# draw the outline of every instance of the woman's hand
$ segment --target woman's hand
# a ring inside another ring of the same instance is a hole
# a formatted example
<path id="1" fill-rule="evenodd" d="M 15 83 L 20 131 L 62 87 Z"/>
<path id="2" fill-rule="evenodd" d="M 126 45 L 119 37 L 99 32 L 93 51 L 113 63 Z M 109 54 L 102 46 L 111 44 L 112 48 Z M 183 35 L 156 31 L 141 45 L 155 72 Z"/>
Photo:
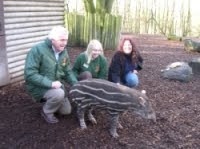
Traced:
<path id="1" fill-rule="evenodd" d="M 133 73 L 137 74 L 139 72 L 136 70 L 134 70 Z"/>

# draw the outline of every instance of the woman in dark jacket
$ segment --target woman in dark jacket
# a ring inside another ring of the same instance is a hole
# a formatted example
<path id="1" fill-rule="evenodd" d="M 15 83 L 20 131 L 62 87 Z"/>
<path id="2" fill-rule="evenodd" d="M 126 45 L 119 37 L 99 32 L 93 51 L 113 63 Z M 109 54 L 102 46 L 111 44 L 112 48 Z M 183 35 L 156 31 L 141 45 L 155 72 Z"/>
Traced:
<path id="1" fill-rule="evenodd" d="M 115 83 L 124 85 L 130 87 L 136 87 L 139 83 L 138 74 L 137 76 L 138 71 L 142 69 L 143 59 L 140 54 L 131 38 L 123 38 L 120 42 L 118 51 L 116 52 L 112 58 L 111 63 L 109 68 L 108 79 L 110 81 Z"/>

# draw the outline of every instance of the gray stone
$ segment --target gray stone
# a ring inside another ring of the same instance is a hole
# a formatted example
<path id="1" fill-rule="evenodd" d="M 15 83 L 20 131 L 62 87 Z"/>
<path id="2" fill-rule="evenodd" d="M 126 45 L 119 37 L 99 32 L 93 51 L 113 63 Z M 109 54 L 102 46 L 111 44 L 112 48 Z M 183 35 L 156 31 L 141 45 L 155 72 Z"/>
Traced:
<path id="1" fill-rule="evenodd" d="M 187 64 L 189 63 L 183 62 L 175 62 L 171 64 L 170 64 L 163 70 L 161 70 L 162 74 L 161 72 L 162 77 L 170 80 L 177 80 L 183 82 L 189 82 L 191 80 L 192 76 L 193 72 L 192 74 L 192 68 Z"/>
<path id="2" fill-rule="evenodd" d="M 187 51 L 200 52 L 200 40 L 196 39 L 185 39 L 184 42 L 184 49 Z"/>
<path id="3" fill-rule="evenodd" d="M 200 56 L 199 58 L 195 58 L 193 59 L 189 62 L 189 66 L 192 68 L 193 74 L 200 74 Z"/>

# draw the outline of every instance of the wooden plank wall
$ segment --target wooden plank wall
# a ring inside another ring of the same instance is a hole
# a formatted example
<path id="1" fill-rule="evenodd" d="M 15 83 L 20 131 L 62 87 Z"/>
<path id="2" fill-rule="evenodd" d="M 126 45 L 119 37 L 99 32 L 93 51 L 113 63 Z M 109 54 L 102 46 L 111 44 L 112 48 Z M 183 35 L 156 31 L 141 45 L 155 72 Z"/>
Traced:
<path id="1" fill-rule="evenodd" d="M 18 82 L 23 80 L 23 76 L 25 60 L 27 53 L 34 44 L 40 42 L 46 38 L 49 31 L 52 27 L 59 25 L 64 25 L 64 0 L 3 0 L 4 10 L 5 33 L 6 39 L 6 48 L 7 56 L 8 70 L 10 78 L 10 82 L 7 84 Z"/>

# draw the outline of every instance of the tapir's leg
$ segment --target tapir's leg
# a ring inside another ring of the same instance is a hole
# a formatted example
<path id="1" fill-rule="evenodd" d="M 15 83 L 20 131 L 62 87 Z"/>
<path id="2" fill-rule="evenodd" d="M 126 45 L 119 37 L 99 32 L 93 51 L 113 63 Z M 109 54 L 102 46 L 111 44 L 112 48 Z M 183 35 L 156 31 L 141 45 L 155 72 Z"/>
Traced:
<path id="1" fill-rule="evenodd" d="M 93 124 L 97 124 L 97 122 L 92 113 L 93 109 L 91 107 L 88 111 L 88 117 L 89 121 Z"/>
<path id="2" fill-rule="evenodd" d="M 119 121 L 118 120 L 118 124 L 117 128 L 122 129 L 123 129 L 123 127 Z"/>
<path id="3" fill-rule="evenodd" d="M 112 113 L 111 116 L 111 121 L 110 134 L 115 138 L 119 137 L 118 132 L 117 134 L 117 129 L 119 122 L 118 124 L 119 114 L 117 113 Z"/>
<path id="4" fill-rule="evenodd" d="M 78 106 L 77 109 L 77 113 L 80 124 L 81 129 L 86 129 L 87 127 L 87 125 L 86 125 L 84 117 L 85 109 L 82 108 Z"/>

